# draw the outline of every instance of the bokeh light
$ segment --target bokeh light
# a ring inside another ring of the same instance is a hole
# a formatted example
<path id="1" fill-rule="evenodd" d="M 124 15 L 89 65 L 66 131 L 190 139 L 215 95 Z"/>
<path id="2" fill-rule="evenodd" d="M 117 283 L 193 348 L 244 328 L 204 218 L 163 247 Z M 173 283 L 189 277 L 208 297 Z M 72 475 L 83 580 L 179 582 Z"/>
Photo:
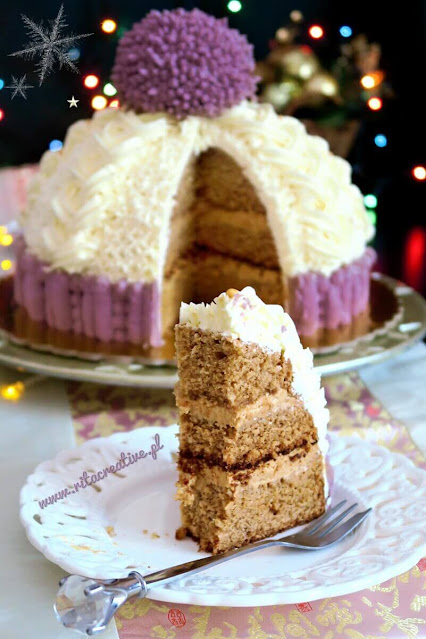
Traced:
<path id="1" fill-rule="evenodd" d="M 77 61 L 80 57 L 80 53 L 81 55 L 80 49 L 77 47 L 72 47 L 68 52 L 68 58 L 72 61 Z"/>
<path id="2" fill-rule="evenodd" d="M 366 75 L 361 78 L 361 85 L 366 89 L 370 89 L 374 87 L 375 86 L 375 82 L 373 76 L 369 75 Z"/>
<path id="3" fill-rule="evenodd" d="M 8 401 L 18 401 L 22 395 L 24 391 L 24 384 L 21 382 L 15 382 L 17 383 L 2 386 L 0 390 L 0 394 L 2 398 Z"/>
<path id="4" fill-rule="evenodd" d="M 227 5 L 228 10 L 233 13 L 238 13 L 242 8 L 242 2 L 241 4 L 240 0 L 229 0 L 228 4 Z"/>
<path id="5" fill-rule="evenodd" d="M 61 148 L 62 150 L 63 143 L 59 140 L 55 139 L 51 141 L 49 145 L 49 150 L 55 152 L 60 150 Z"/>
<path id="6" fill-rule="evenodd" d="M 373 210 L 367 210 L 367 216 L 373 226 L 376 226 L 377 222 L 377 215 L 375 211 Z"/>
<path id="7" fill-rule="evenodd" d="M 309 34 L 312 38 L 317 39 L 319 39 L 323 37 L 324 33 L 324 31 L 322 27 L 318 25 L 314 25 L 309 28 Z"/>
<path id="8" fill-rule="evenodd" d="M 316 69 L 314 64 L 313 64 L 309 62 L 305 62 L 300 65 L 299 72 L 299 76 L 303 79 L 309 79 L 314 73 Z"/>
<path id="9" fill-rule="evenodd" d="M 7 259 L 5 259 L 0 262 L 0 266 L 3 271 L 8 271 L 12 268 L 12 264 L 11 260 Z"/>
<path id="10" fill-rule="evenodd" d="M 290 32 L 287 28 L 281 27 L 276 32 L 275 38 L 281 43 L 284 43 L 289 41 L 290 37 Z"/>
<path id="11" fill-rule="evenodd" d="M 426 261 L 426 230 L 420 226 L 416 226 L 409 231 L 406 236 L 402 262 L 403 266 L 403 278 L 406 283 L 416 289 L 421 290 L 425 271 Z"/>
<path id="12" fill-rule="evenodd" d="M 380 70 L 375 71 L 362 76 L 360 82 L 363 88 L 370 90 L 375 87 L 376 87 L 382 83 L 385 77 L 384 71 Z"/>
<path id="13" fill-rule="evenodd" d="M 1 77 L 0 80 L 0 90 L 4 88 L 4 84 L 5 84 L 3 79 Z"/>
<path id="14" fill-rule="evenodd" d="M 299 23 L 303 21 L 303 15 L 301 11 L 297 10 L 293 10 L 290 14 L 290 19 L 294 22 Z"/>
<path id="15" fill-rule="evenodd" d="M 383 134 L 377 134 L 374 139 L 375 145 L 379 147 L 380 148 L 386 147 L 387 145 L 387 137 Z"/>
<path id="16" fill-rule="evenodd" d="M 107 105 L 107 100 L 104 96 L 100 95 L 95 95 L 91 102 L 92 108 L 96 110 L 100 110 L 104 109 Z"/>
<path id="17" fill-rule="evenodd" d="M 115 99 L 110 101 L 109 106 L 111 108 L 119 108 L 120 104 L 118 99 Z"/>
<path id="18" fill-rule="evenodd" d="M 110 34 L 114 32 L 117 28 L 117 23 L 112 19 L 109 18 L 102 21 L 101 25 L 101 29 L 106 33 Z"/>
<path id="19" fill-rule="evenodd" d="M 3 233 L 5 234 L 0 234 L 0 244 L 3 246 L 10 246 L 13 242 L 13 237 L 12 235 L 8 233 Z"/>
<path id="20" fill-rule="evenodd" d="M 377 197 L 373 194 L 368 194 L 364 196 L 364 203 L 367 208 L 374 209 L 377 205 Z"/>
<path id="21" fill-rule="evenodd" d="M 352 29 L 350 26 L 344 25 L 345 26 L 341 26 L 339 30 L 342 37 L 343 37 L 347 38 L 351 36 L 353 32 L 352 33 Z"/>
<path id="22" fill-rule="evenodd" d="M 4 113 L 3 109 L 0 109 L 0 120 L 1 122 L 4 118 Z"/>
<path id="23" fill-rule="evenodd" d="M 367 103 L 369 108 L 374 111 L 380 110 L 382 107 L 382 100 L 377 97 L 373 97 L 369 99 Z"/>
<path id="24" fill-rule="evenodd" d="M 96 75 L 92 74 L 88 75 L 84 78 L 84 85 L 88 88 L 92 89 L 97 87 L 99 83 L 99 79 Z"/>
<path id="25" fill-rule="evenodd" d="M 117 93 L 117 89 L 115 87 L 112 83 L 106 83 L 103 89 L 104 94 L 110 97 L 115 95 Z"/>
<path id="26" fill-rule="evenodd" d="M 414 167 L 412 171 L 412 174 L 415 179 L 419 181 L 424 181 L 426 178 L 426 168 L 423 166 L 419 165 L 415 167 Z"/>

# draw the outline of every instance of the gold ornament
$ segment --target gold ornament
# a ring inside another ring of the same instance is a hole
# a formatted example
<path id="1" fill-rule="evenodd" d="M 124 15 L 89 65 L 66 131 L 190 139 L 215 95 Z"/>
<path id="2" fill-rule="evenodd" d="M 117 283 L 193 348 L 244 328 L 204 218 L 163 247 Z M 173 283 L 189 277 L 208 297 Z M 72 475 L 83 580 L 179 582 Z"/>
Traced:
<path id="1" fill-rule="evenodd" d="M 274 49 L 268 57 L 268 63 L 278 64 L 286 74 L 306 80 L 311 77 L 319 68 L 319 62 L 314 53 L 308 48 L 302 48 L 297 46 L 290 48 L 286 47 Z"/>
<path id="2" fill-rule="evenodd" d="M 290 14 L 290 18 L 293 22 L 298 23 L 302 22 L 303 20 L 303 14 L 298 10 L 292 10 Z"/>
<path id="3" fill-rule="evenodd" d="M 275 35 L 275 39 L 281 44 L 289 42 L 291 38 L 290 37 L 291 35 L 289 30 L 283 27 L 277 30 Z"/>
<path id="4" fill-rule="evenodd" d="M 309 79 L 304 86 L 305 91 L 309 93 L 323 95 L 323 96 L 332 98 L 338 96 L 339 88 L 337 81 L 331 74 L 321 70 Z"/>
<path id="5" fill-rule="evenodd" d="M 282 82 L 270 84 L 266 86 L 261 96 L 261 100 L 272 104 L 276 111 L 282 111 L 289 103 L 293 99 L 300 93 L 300 85 L 294 80 L 288 79 Z"/>

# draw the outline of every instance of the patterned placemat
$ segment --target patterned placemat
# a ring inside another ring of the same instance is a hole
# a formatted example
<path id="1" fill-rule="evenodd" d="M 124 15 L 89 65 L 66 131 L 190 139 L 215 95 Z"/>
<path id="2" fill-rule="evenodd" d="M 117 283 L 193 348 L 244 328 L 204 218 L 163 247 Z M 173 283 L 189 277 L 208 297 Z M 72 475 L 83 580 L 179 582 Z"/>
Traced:
<path id="1" fill-rule="evenodd" d="M 426 557 L 409 571 L 384 583 L 347 596 L 297 604 L 247 608 L 234 608 L 168 604 L 149 599 L 136 600 L 123 606 L 115 617 L 120 639 L 152 638 L 157 639 L 278 639 L 302 638 L 335 639 L 339 638 L 362 639 L 426 639 Z M 84 383 L 69 383 L 68 390 L 77 442 L 147 425 L 166 426 L 177 422 L 177 413 L 172 392 L 167 390 L 110 387 Z M 345 435 L 357 435 L 406 455 L 416 464 L 426 469 L 426 460 L 411 438 L 407 427 L 392 417 L 386 409 L 370 392 L 356 372 L 327 378 L 324 383 L 331 415 L 330 430 Z"/>

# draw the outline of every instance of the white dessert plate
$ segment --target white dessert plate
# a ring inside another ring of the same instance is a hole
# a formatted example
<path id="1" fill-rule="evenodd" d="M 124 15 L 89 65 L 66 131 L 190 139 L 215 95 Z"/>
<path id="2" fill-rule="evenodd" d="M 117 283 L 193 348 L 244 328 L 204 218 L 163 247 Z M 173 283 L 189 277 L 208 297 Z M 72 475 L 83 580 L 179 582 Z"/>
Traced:
<path id="1" fill-rule="evenodd" d="M 55 459 L 40 464 L 21 490 L 20 517 L 30 542 L 50 560 L 69 572 L 95 578 L 125 577 L 133 568 L 144 574 L 204 556 L 192 539 L 175 540 L 175 531 L 180 525 L 178 504 L 174 499 L 177 474 L 175 464 L 177 425 L 165 428 L 149 427 L 88 441 L 79 447 L 59 453 Z M 249 606 L 295 603 L 346 594 L 380 583 L 411 568 L 426 552 L 424 525 L 426 514 L 426 474 L 405 457 L 356 437 L 349 438 L 333 436 L 331 440 L 331 461 L 336 474 L 333 501 L 339 501 L 342 497 L 358 502 L 360 511 L 372 506 L 374 512 L 355 532 L 334 547 L 317 551 L 269 549 L 231 561 L 204 572 L 149 591 L 149 596 L 156 600 L 203 605 Z M 140 450 L 148 452 L 147 456 L 90 486 L 72 493 L 84 471 L 91 475 Z M 41 509 L 39 502 L 66 488 L 71 491 L 70 495 Z M 157 433 L 162 447 L 155 455 L 150 452 Z"/>

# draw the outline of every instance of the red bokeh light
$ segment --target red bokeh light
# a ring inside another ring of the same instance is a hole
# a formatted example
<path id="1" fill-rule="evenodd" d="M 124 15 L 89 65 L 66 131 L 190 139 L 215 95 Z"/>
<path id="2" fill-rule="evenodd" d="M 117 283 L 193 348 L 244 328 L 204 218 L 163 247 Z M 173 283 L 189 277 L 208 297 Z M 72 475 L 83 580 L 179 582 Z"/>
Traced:
<path id="1" fill-rule="evenodd" d="M 426 229 L 421 227 L 415 227 L 409 231 L 405 242 L 403 262 L 403 275 L 405 283 L 417 290 L 421 292 L 426 269 Z"/>
<path id="2" fill-rule="evenodd" d="M 374 111 L 380 110 L 382 107 L 382 100 L 378 97 L 371 97 L 368 101 L 367 103 L 369 108 Z"/>
<path id="3" fill-rule="evenodd" d="M 99 83 L 99 79 L 96 75 L 92 74 L 88 75 L 84 78 L 84 85 L 88 88 L 92 89 L 97 87 Z"/>
<path id="4" fill-rule="evenodd" d="M 424 166 L 418 165 L 420 166 L 415 166 L 412 171 L 412 174 L 415 179 L 419 181 L 424 181 L 426 178 L 426 169 Z"/>
<path id="5" fill-rule="evenodd" d="M 314 39 L 319 39 L 323 37 L 324 33 L 324 32 L 323 28 L 319 25 L 312 25 L 309 29 L 309 35 Z"/>

